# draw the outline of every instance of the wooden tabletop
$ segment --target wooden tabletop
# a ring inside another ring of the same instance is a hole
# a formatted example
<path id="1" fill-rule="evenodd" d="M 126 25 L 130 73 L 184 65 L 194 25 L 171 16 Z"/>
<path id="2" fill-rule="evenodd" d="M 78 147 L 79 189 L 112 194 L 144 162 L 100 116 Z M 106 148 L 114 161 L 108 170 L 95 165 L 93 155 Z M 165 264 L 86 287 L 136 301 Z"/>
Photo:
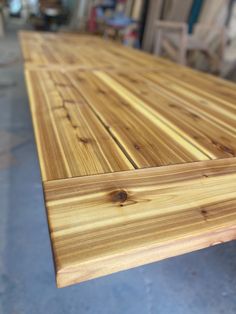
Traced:
<path id="1" fill-rule="evenodd" d="M 21 41 L 21 45 L 24 57 L 25 64 L 29 66 L 35 66 L 45 68 L 62 68 L 72 69 L 76 68 L 81 69 L 110 69 L 123 67 L 127 67 L 136 69 L 139 67 L 152 68 L 156 66 L 156 60 L 151 56 L 140 51 L 129 48 L 123 49 L 123 46 L 117 43 L 109 44 L 104 40 L 99 37 L 65 33 L 58 33 L 56 36 L 52 33 L 26 32 L 20 32 L 19 36 Z M 159 62 L 158 67 L 165 66 L 171 63 L 160 59 Z"/>
<path id="2" fill-rule="evenodd" d="M 51 239 L 55 262 L 57 285 L 62 287 L 104 275 L 231 240 L 236 239 L 236 92 L 234 84 L 172 63 L 168 61 L 94 37 L 71 34 L 47 34 L 23 31 L 20 35 L 25 65 L 25 73 L 40 164 Z"/>

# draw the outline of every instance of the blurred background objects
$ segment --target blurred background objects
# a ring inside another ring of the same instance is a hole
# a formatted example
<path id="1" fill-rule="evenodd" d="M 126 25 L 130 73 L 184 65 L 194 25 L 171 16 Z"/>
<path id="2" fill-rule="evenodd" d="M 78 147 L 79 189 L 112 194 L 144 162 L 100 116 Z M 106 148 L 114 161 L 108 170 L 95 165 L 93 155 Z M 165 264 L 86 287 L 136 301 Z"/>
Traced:
<path id="1" fill-rule="evenodd" d="M 23 27 L 44 31 L 71 31 L 81 33 L 90 33 L 120 42 L 128 46 L 145 49 L 145 51 L 166 57 L 176 62 L 201 70 L 225 77 L 234 77 L 236 61 L 236 0 L 114 0 L 0 0 L 0 36 L 3 36 L 5 27 L 14 20 Z"/>

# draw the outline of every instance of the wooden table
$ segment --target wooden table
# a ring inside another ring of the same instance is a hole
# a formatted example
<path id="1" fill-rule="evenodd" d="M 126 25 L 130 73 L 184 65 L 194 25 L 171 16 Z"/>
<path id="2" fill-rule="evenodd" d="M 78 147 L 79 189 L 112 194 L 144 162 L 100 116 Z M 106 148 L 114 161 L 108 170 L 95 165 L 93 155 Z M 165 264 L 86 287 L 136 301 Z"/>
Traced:
<path id="1" fill-rule="evenodd" d="M 62 287 L 122 270 L 236 239 L 236 122 L 235 85 L 217 78 L 209 76 L 149 55 L 92 37 L 64 34 L 47 34 L 22 32 L 20 36 L 25 63 L 25 73 L 40 164 L 51 239 L 55 262 L 57 285 Z"/>

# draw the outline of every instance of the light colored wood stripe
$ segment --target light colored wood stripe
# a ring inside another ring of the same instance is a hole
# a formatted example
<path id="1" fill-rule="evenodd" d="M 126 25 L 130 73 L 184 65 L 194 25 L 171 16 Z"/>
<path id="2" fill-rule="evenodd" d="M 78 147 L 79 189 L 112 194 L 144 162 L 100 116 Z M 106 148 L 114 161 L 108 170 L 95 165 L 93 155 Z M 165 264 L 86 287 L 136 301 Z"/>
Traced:
<path id="1" fill-rule="evenodd" d="M 88 72 L 76 72 L 75 75 L 70 74 L 68 75 L 75 87 L 80 92 L 103 123 L 109 130 L 125 150 L 130 157 L 139 168 L 153 166 L 163 165 L 198 160 L 189 153 L 184 150 L 179 144 L 174 142 L 173 139 L 168 136 L 151 121 L 141 113 L 133 108 L 128 102 L 124 100 L 122 96 L 117 95 L 115 91 L 108 86 L 104 85 L 102 81 L 92 73 Z"/>
<path id="2" fill-rule="evenodd" d="M 131 92 L 144 101 L 147 105 L 152 107 L 156 111 L 164 115 L 167 119 L 187 133 L 193 142 L 195 146 L 201 149 L 213 159 L 235 156 L 235 142 L 236 136 L 235 121 L 227 119 L 227 123 L 220 119 L 220 116 L 217 120 L 217 114 L 213 108 L 211 115 L 207 114 L 209 107 L 196 101 L 193 94 L 191 98 L 190 97 L 186 98 L 183 93 L 178 96 L 178 93 L 173 89 L 171 84 L 162 79 L 161 75 L 156 76 L 155 75 L 152 82 L 152 77 L 148 73 L 143 75 L 140 73 L 131 73 L 120 72 L 116 73 L 109 73 L 110 76 L 119 82 Z"/>
<path id="3" fill-rule="evenodd" d="M 96 70 L 95 74 L 106 84 L 111 87 L 131 104 L 145 116 L 152 121 L 157 124 L 159 128 L 160 128 L 167 134 L 182 146 L 194 156 L 201 160 L 206 160 L 210 158 L 208 156 L 194 146 L 194 144 L 191 144 L 192 139 L 188 135 L 183 132 L 169 121 L 162 115 L 153 110 L 149 107 L 139 98 L 135 96 L 131 93 L 125 88 L 110 77 L 106 73 L 98 72 Z"/>

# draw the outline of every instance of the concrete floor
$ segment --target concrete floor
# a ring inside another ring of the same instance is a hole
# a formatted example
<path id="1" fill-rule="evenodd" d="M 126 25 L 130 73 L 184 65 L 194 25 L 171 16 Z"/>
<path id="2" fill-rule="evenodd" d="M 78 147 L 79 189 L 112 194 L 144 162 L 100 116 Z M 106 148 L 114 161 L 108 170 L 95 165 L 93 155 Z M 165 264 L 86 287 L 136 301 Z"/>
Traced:
<path id="1" fill-rule="evenodd" d="M 8 67 L 0 67 L 0 314 L 72 314 L 76 313 L 101 314 L 201 314 L 236 313 L 236 243 L 233 242 L 137 268 L 62 289 L 57 289 L 55 285 L 53 265 L 43 199 L 38 163 L 28 105 L 28 100 L 25 87 L 19 46 L 17 42 L 15 32 L 11 31 L 4 40 L 0 39 L 0 65 L 3 61 L 20 59 Z"/>

